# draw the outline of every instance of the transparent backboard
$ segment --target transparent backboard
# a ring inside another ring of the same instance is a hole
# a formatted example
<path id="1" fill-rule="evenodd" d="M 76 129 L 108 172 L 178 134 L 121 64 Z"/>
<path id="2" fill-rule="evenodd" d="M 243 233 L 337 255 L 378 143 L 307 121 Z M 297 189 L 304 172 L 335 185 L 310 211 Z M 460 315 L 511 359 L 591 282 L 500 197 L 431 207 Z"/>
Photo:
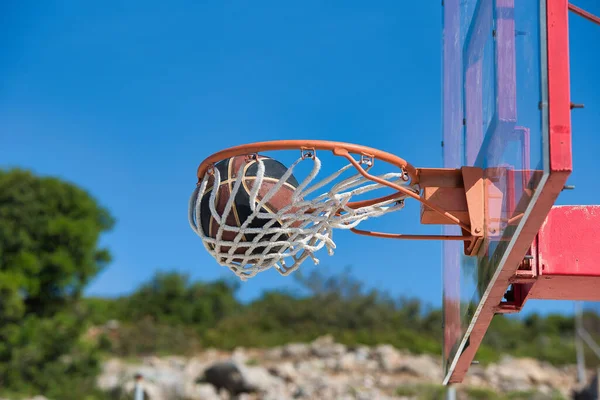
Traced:
<path id="1" fill-rule="evenodd" d="M 540 190 L 548 170 L 547 112 L 543 106 L 547 101 L 545 26 L 545 2 L 540 0 L 444 0 L 443 33 L 444 37 L 443 54 L 444 81 L 443 130 L 444 166 L 451 169 L 466 166 L 482 167 L 487 180 L 485 196 L 485 242 L 477 257 L 466 257 L 462 242 L 446 241 L 443 246 L 444 366 L 446 375 L 452 372 L 458 358 L 468 342 L 469 332 L 477 322 L 478 310 L 512 247 L 522 224 L 528 219 L 528 210 L 536 200 L 536 192 Z M 444 226 L 444 234 L 461 235 L 460 227 Z"/>

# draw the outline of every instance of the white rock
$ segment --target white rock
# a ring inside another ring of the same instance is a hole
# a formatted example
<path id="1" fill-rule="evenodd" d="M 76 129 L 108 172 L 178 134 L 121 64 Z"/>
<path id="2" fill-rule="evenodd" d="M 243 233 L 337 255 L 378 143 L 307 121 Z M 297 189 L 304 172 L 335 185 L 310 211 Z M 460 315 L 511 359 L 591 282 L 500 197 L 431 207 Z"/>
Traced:
<path id="1" fill-rule="evenodd" d="M 318 357 L 325 358 L 340 356 L 346 352 L 346 348 L 343 344 L 335 343 L 333 338 L 330 334 L 322 337 L 318 338 L 310 344 L 312 354 Z"/>
<path id="2" fill-rule="evenodd" d="M 297 380 L 298 376 L 298 372 L 295 366 L 290 362 L 284 362 L 275 365 L 269 368 L 269 372 L 285 381 L 289 382 L 293 382 Z"/>
<path id="3" fill-rule="evenodd" d="M 411 374 L 415 376 L 427 379 L 434 382 L 440 382 L 443 378 L 441 364 L 431 356 L 427 355 L 420 355 L 418 356 L 405 356 L 400 359 L 396 369 L 399 372 L 403 372 Z"/>
<path id="4" fill-rule="evenodd" d="M 179 356 L 170 356 L 172 357 L 167 357 L 165 360 L 170 368 L 183 371 L 185 368 L 187 364 L 187 359 L 183 357 Z"/>
<path id="5" fill-rule="evenodd" d="M 311 359 L 309 360 L 301 361 L 297 363 L 296 368 L 298 372 L 304 375 L 308 376 L 312 376 L 316 375 L 318 376 L 322 376 L 322 371 L 325 366 L 323 360 L 319 359 Z"/>
<path id="6" fill-rule="evenodd" d="M 270 360 L 279 360 L 283 358 L 284 354 L 283 347 L 279 346 L 267 350 L 264 355 L 264 358 Z"/>
<path id="7" fill-rule="evenodd" d="M 261 366 L 244 366 L 238 365 L 244 379 L 251 385 L 263 392 L 269 392 L 273 390 L 280 390 L 285 386 L 282 379 L 269 373 L 267 369 Z"/>
<path id="8" fill-rule="evenodd" d="M 230 400 L 230 396 L 224 389 L 218 392 L 211 384 L 196 384 L 196 380 L 209 366 L 234 360 L 234 374 L 248 383 L 247 391 L 258 389 L 257 393 L 246 393 L 238 396 L 238 400 L 345 399 L 399 399 L 399 397 L 388 397 L 387 393 L 392 393 L 399 384 L 438 383 L 442 380 L 441 358 L 429 355 L 412 355 L 389 345 L 380 345 L 374 348 L 362 346 L 349 350 L 344 346 L 335 342 L 331 336 L 324 336 L 309 344 L 293 343 L 269 350 L 247 349 L 238 348 L 233 353 L 214 350 L 205 351 L 189 359 L 178 357 L 149 357 L 136 364 L 129 364 L 115 358 L 105 362 L 97 382 L 101 389 L 108 390 L 119 387 L 131 392 L 134 374 L 141 373 L 144 377 L 144 387 L 154 400 L 173 398 L 188 398 L 192 400 Z M 464 385 L 488 388 L 500 393 L 517 390 L 536 390 L 548 397 L 556 388 L 567 397 L 575 385 L 576 367 L 556 368 L 532 359 L 514 359 L 506 356 L 498 363 L 483 367 L 474 365 L 470 369 Z M 256 361 L 258 365 L 248 365 L 248 359 Z"/>
<path id="9" fill-rule="evenodd" d="M 246 364 L 248 360 L 248 357 L 246 353 L 245 349 L 238 347 L 239 348 L 235 348 L 232 354 L 231 358 L 235 363 L 240 364 Z"/>
<path id="10" fill-rule="evenodd" d="M 486 376 L 489 383 L 494 387 L 504 392 L 513 391 L 527 391 L 532 389 L 531 383 L 525 372 L 516 367 L 512 361 L 513 360 L 504 359 L 501 363 L 489 365 L 486 371 Z"/>
<path id="11" fill-rule="evenodd" d="M 356 353 L 351 352 L 343 354 L 336 360 L 336 364 L 335 369 L 339 371 L 344 371 L 346 372 L 355 370 L 359 368 L 359 362 L 357 359 Z"/>
<path id="12" fill-rule="evenodd" d="M 222 389 L 219 392 L 219 398 L 222 400 L 230 400 L 231 398 L 231 397 L 227 391 L 228 390 Z"/>
<path id="13" fill-rule="evenodd" d="M 378 361 L 380 368 L 386 371 L 390 372 L 396 370 L 400 364 L 402 359 L 402 355 L 396 348 L 392 346 L 387 344 L 379 345 L 373 350 L 373 357 Z"/>
<path id="14" fill-rule="evenodd" d="M 338 366 L 338 361 L 337 359 L 332 357 L 328 357 L 323 359 L 323 363 L 326 369 L 329 370 L 336 370 Z"/>
<path id="15" fill-rule="evenodd" d="M 188 398 L 191 400 L 219 400 L 220 398 L 219 394 L 213 386 L 209 384 L 197 384 L 192 392 L 192 393 L 187 394 L 186 398 Z"/>
<path id="16" fill-rule="evenodd" d="M 287 357 L 297 359 L 306 357 L 310 355 L 311 350 L 309 345 L 304 343 L 290 343 L 283 346 L 281 353 L 282 357 Z"/>
<path id="17" fill-rule="evenodd" d="M 107 361 L 102 365 L 102 369 L 100 374 L 96 380 L 96 384 L 99 389 L 106 391 L 108 391 L 120 386 L 122 383 L 122 377 L 124 368 L 124 364 L 119 360 L 114 358 Z"/>
<path id="18" fill-rule="evenodd" d="M 369 347 L 365 346 L 358 346 L 353 352 L 355 355 L 357 362 L 365 362 L 369 359 L 371 351 Z"/>
<path id="19" fill-rule="evenodd" d="M 188 361 L 183 370 L 183 373 L 186 378 L 193 381 L 197 378 L 202 375 L 203 371 L 207 368 L 208 364 L 198 358 L 193 358 Z"/>

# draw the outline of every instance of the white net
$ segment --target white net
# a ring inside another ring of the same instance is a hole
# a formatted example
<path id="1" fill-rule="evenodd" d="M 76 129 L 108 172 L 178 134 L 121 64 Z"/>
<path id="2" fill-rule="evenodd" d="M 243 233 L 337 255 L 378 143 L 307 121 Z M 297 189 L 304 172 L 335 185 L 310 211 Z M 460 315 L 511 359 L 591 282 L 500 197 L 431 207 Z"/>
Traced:
<path id="1" fill-rule="evenodd" d="M 220 265 L 227 267 L 244 281 L 271 267 L 275 268 L 284 276 L 297 269 L 309 257 L 318 265 L 315 253 L 325 247 L 331 256 L 336 246 L 333 240 L 333 229 L 352 229 L 368 218 L 376 217 L 402 209 L 406 195 L 399 193 L 378 203 L 358 208 L 348 207 L 353 198 L 386 186 L 364 178 L 351 163 L 321 180 L 316 179 L 322 163 L 315 154 L 302 154 L 287 170 L 279 180 L 262 198 L 258 199 L 258 194 L 264 179 L 265 166 L 261 158 L 257 158 L 258 170 L 250 194 L 251 215 L 239 226 L 227 225 L 228 216 L 232 211 L 235 195 L 240 188 L 244 179 L 243 164 L 239 169 L 230 195 L 221 215 L 216 210 L 216 189 L 210 192 L 209 206 L 211 214 L 219 227 L 213 238 L 205 235 L 201 222 L 201 201 L 209 183 L 210 173 L 206 174 L 191 196 L 189 207 L 189 224 L 201 239 L 206 249 Z M 313 161 L 313 165 L 308 175 L 294 191 L 291 203 L 274 213 L 261 212 L 262 207 L 278 192 L 300 163 Z M 403 171 L 376 176 L 384 181 L 410 188 L 407 174 Z M 214 178 L 212 188 L 220 187 L 222 177 L 215 167 L 210 171 Z M 234 240 L 224 240 L 225 231 L 236 233 Z M 368 171 L 372 165 L 371 160 L 360 160 Z M 254 219 L 261 219 L 260 228 L 250 226 Z M 355 173 L 348 177 L 341 177 L 353 169 Z M 253 236 L 252 241 L 242 241 L 247 236 Z"/>

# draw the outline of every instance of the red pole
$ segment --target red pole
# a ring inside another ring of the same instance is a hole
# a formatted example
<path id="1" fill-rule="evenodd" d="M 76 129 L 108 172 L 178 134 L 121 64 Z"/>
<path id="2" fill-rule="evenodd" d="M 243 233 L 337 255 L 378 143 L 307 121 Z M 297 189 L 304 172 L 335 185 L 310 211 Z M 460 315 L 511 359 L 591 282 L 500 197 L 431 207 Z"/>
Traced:
<path id="1" fill-rule="evenodd" d="M 586 19 L 599 25 L 600 25 L 600 17 L 598 17 L 574 5 L 569 3 L 569 10 L 578 15 Z"/>

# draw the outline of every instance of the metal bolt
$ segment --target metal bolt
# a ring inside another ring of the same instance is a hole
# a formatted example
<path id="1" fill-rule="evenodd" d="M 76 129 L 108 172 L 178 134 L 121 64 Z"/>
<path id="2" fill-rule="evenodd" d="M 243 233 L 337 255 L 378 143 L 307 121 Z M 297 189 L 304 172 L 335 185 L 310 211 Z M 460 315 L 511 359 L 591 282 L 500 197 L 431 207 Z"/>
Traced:
<path id="1" fill-rule="evenodd" d="M 565 185 L 562 190 L 574 190 L 575 188 L 575 186 L 573 185 Z"/>
<path id="2" fill-rule="evenodd" d="M 585 106 L 584 104 L 572 103 L 571 102 L 570 107 L 571 109 L 575 109 L 575 108 L 579 109 L 583 109 Z"/>
<path id="3" fill-rule="evenodd" d="M 475 234 L 476 233 L 480 233 L 481 232 L 481 228 L 477 227 L 474 229 Z"/>

